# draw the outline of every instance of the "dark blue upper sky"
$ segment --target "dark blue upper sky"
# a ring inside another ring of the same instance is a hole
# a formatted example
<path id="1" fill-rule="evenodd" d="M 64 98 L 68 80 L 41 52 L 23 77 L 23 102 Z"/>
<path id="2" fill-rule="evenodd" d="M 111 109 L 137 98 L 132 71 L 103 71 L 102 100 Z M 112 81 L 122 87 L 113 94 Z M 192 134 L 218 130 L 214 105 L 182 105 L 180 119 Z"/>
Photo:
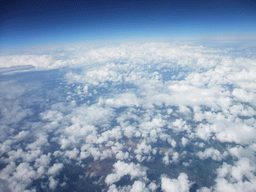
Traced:
<path id="1" fill-rule="evenodd" d="M 256 28 L 256 6 L 254 0 L 208 0 L 193 0 L 168 1 L 162 0 L 158 1 L 142 0 L 126 0 L 128 1 L 116 0 L 70 1 L 66 0 L 11 0 L 1 1 L 1 10 L 0 15 L 1 19 L 0 42 L 2 47 L 25 46 L 40 44 L 48 44 L 72 42 L 113 39 L 154 38 L 159 37 L 217 35 L 253 35 Z"/>

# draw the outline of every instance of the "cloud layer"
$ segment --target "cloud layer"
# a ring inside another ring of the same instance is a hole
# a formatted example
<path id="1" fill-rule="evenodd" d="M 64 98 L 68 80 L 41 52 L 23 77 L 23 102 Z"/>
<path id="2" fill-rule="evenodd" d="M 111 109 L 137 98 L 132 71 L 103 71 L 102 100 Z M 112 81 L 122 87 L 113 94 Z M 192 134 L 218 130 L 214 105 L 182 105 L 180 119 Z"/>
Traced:
<path id="1" fill-rule="evenodd" d="M 71 50 L 65 50 L 62 55 L 35 55 L 1 56 L 0 61 L 2 67 L 6 67 L 29 64 L 35 66 L 37 71 L 25 72 L 20 74 L 4 75 L 0 83 L 1 90 L 0 137 L 1 169 L 0 176 L 0 184 L 10 191 L 64 190 L 111 191 L 179 191 L 184 192 L 192 190 L 205 191 L 253 191 L 255 187 L 256 118 L 256 60 L 252 57 L 233 56 L 227 49 L 210 49 L 202 46 L 174 45 L 166 43 L 148 43 L 142 44 L 132 43 L 115 46 L 92 49 L 77 47 Z M 83 183 L 87 185 L 87 189 L 81 187 Z"/>

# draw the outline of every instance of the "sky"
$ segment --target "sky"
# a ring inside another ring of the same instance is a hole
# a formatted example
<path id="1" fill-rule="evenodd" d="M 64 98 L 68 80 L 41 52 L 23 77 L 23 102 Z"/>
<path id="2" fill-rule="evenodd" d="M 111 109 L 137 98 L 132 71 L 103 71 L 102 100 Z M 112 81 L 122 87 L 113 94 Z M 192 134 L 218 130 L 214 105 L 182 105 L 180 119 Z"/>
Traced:
<path id="1" fill-rule="evenodd" d="M 212 36 L 221 35 L 228 36 L 232 35 L 247 36 L 253 36 L 255 33 L 256 19 L 255 10 L 256 6 L 254 1 L 250 0 L 232 0 L 214 1 L 210 0 L 206 1 L 201 0 L 193 1 L 189 0 L 173 1 L 167 1 L 163 0 L 157 1 L 132 0 L 126 1 L 109 0 L 79 1 L 40 0 L 36 1 L 28 0 L 16 1 L 1 1 L 0 8 L 1 6 L 0 17 L 1 21 L 0 37 L 1 49 L 16 47 L 23 47 L 35 45 L 44 45 L 77 42 L 131 39 L 191 36 Z"/>

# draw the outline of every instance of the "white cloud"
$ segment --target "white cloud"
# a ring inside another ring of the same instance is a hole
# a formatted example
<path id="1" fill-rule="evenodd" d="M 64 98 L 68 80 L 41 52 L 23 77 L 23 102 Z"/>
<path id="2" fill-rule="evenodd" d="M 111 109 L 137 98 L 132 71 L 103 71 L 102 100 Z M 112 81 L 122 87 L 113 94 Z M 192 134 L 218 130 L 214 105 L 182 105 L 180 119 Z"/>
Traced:
<path id="1" fill-rule="evenodd" d="M 243 158 L 236 162 L 234 166 L 232 166 L 226 163 L 223 163 L 222 167 L 220 167 L 217 171 L 218 176 L 215 181 L 216 181 L 216 185 L 214 186 L 213 187 L 214 191 L 219 191 L 217 192 L 224 191 L 222 192 L 235 191 L 233 192 L 246 191 L 251 192 L 255 191 L 256 183 L 255 170 L 255 164 L 249 161 L 251 160 L 244 158 Z"/>
<path id="2" fill-rule="evenodd" d="M 183 192 L 189 192 L 190 186 L 191 186 L 191 182 L 188 180 L 188 176 L 184 173 L 180 173 L 180 174 L 177 179 L 169 179 L 168 177 L 164 176 L 161 177 L 161 189 L 165 192 L 178 192 L 176 191 Z"/>
<path id="3" fill-rule="evenodd" d="M 245 143 L 255 142 L 256 131 L 253 127 L 245 125 L 245 124 L 238 123 L 236 124 L 230 124 L 227 129 L 221 131 L 216 135 L 217 139 L 221 141 L 222 142 L 230 142 Z"/>
<path id="4" fill-rule="evenodd" d="M 15 172 L 13 174 L 14 178 L 19 181 L 29 183 L 31 183 L 34 178 L 36 177 L 36 173 L 31 166 L 27 163 L 22 163 L 18 165 Z"/>
<path id="5" fill-rule="evenodd" d="M 66 151 L 65 153 L 65 157 L 66 156 L 70 159 L 76 159 L 79 153 L 79 150 L 76 148 L 74 148 L 74 149 L 70 151 Z"/>
<path id="6" fill-rule="evenodd" d="M 140 181 L 135 181 L 130 191 L 131 192 L 142 192 L 146 191 L 145 188 L 145 183 Z"/>
<path id="7" fill-rule="evenodd" d="M 146 175 L 146 169 L 138 164 L 130 163 L 125 163 L 121 161 L 118 161 L 113 165 L 114 169 L 114 173 L 109 174 L 106 178 L 105 181 L 105 183 L 109 185 L 114 183 L 120 180 L 123 176 L 128 175 L 132 176 L 131 177 L 131 179 L 138 178 L 144 178 Z"/>
<path id="8" fill-rule="evenodd" d="M 61 149 L 65 149 L 69 147 L 70 145 L 71 147 L 72 142 L 71 144 L 70 140 L 63 138 L 64 139 L 60 140 L 61 145 Z"/>
<path id="9" fill-rule="evenodd" d="M 49 178 L 49 187 L 51 190 L 55 190 L 56 186 L 57 188 L 58 183 L 57 179 L 56 181 L 51 175 Z"/>
<path id="10" fill-rule="evenodd" d="M 36 142 L 31 143 L 26 146 L 26 149 L 37 150 L 41 148 L 43 146 L 48 144 L 48 135 L 42 132 L 43 133 L 39 133 L 35 136 L 38 138 L 34 141 Z"/>
<path id="11" fill-rule="evenodd" d="M 155 183 L 151 182 L 148 187 L 150 189 L 148 190 L 155 191 L 156 191 L 158 187 Z"/>
<path id="12" fill-rule="evenodd" d="M 176 131 L 184 131 L 190 129 L 190 126 L 182 119 L 176 119 L 172 124 L 172 126 L 170 128 L 174 129 Z"/>
<path id="13" fill-rule="evenodd" d="M 191 110 L 187 107 L 183 105 L 180 105 L 179 108 L 179 112 L 182 113 L 189 113 L 190 111 Z"/>
<path id="14" fill-rule="evenodd" d="M 9 187 L 11 191 L 25 191 L 26 187 L 30 185 L 33 181 L 33 180 L 37 178 L 37 172 L 35 172 L 31 166 L 27 163 L 21 163 L 16 167 L 15 163 L 12 162 L 8 165 L 1 171 L 0 176 L 1 179 L 9 181 Z"/>
<path id="15" fill-rule="evenodd" d="M 210 158 L 211 158 L 215 161 L 222 161 L 224 157 L 228 155 L 227 152 L 224 152 L 222 155 L 218 150 L 211 147 L 212 148 L 208 148 L 203 152 L 201 152 L 201 151 L 197 153 L 198 157 L 203 160 Z"/>
<path id="16" fill-rule="evenodd" d="M 187 138 L 183 137 L 182 136 L 181 142 L 183 147 L 184 147 L 188 144 L 189 140 Z"/>
<path id="17" fill-rule="evenodd" d="M 102 155 L 102 153 L 96 148 L 91 148 L 88 150 L 91 155 L 93 156 L 94 160 L 98 160 Z"/>
<path id="18" fill-rule="evenodd" d="M 34 167 L 38 167 L 42 166 L 47 167 L 50 163 L 51 158 L 51 154 L 49 153 L 46 155 L 44 154 L 40 156 L 40 157 L 35 160 L 35 162 Z"/>
<path id="19" fill-rule="evenodd" d="M 4 104 L 2 108 L 1 107 L 1 112 L 3 115 L 4 116 L 0 119 L 2 120 L 1 124 L 8 125 L 15 123 L 18 123 L 25 118 L 31 116 L 32 114 L 31 110 L 27 109 L 24 109 L 16 103 L 15 102 L 10 105 L 5 107 L 4 108 Z"/>
<path id="20" fill-rule="evenodd" d="M 105 102 L 107 106 L 116 107 L 114 108 L 124 107 L 139 106 L 141 102 L 139 98 L 133 93 L 127 93 L 119 95 L 112 99 L 107 99 Z"/>
<path id="21" fill-rule="evenodd" d="M 185 159 L 190 155 L 197 155 L 199 162 L 207 159 L 216 165 L 225 160 L 227 155 L 232 155 L 231 164 L 223 164 L 217 171 L 216 185 L 202 188 L 199 191 L 236 191 L 242 190 L 253 191 L 255 187 L 255 153 L 256 124 L 255 117 L 256 71 L 255 59 L 239 58 L 234 58 L 218 50 L 208 49 L 202 46 L 175 46 L 168 43 L 152 43 L 140 44 L 133 43 L 110 47 L 105 47 L 90 49 L 77 47 L 67 55 L 56 57 L 52 54 L 11 56 L 0 56 L 0 66 L 8 66 L 30 64 L 36 66 L 36 70 L 59 68 L 65 66 L 71 67 L 68 72 L 58 86 L 58 94 L 67 100 L 59 98 L 58 102 L 48 98 L 51 92 L 41 101 L 40 116 L 34 107 L 26 88 L 19 86 L 17 81 L 6 81 L 0 82 L 1 91 L 0 140 L 1 161 L 7 164 L 0 174 L 0 178 L 12 184 L 12 190 L 17 191 L 33 190 L 30 184 L 37 179 L 44 179 L 40 183 L 44 188 L 54 190 L 59 183 L 64 183 L 58 175 L 69 162 L 74 161 L 78 167 L 91 167 L 105 163 L 109 166 L 108 159 L 114 162 L 112 173 L 102 171 L 101 179 L 95 182 L 101 184 L 105 182 L 109 188 L 103 190 L 116 191 L 155 191 L 160 185 L 157 180 L 152 182 L 147 178 L 146 167 L 142 166 L 143 161 L 154 162 L 160 156 L 159 164 L 163 163 L 167 165 L 182 161 L 184 166 L 180 166 L 180 172 L 192 173 L 185 167 L 192 166 L 194 162 Z M 189 191 L 191 184 L 186 173 L 180 173 L 178 178 L 171 179 L 166 176 L 161 176 L 161 187 L 163 191 Z M 124 175 L 129 175 L 133 181 L 133 185 L 121 186 L 115 185 Z M 196 141 L 195 146 L 205 150 L 195 153 L 186 151 L 184 147 Z M 217 150 L 214 142 L 222 142 L 223 149 Z M 92 162 L 87 163 L 88 157 L 93 158 Z M 79 70 L 71 68 L 73 66 L 80 66 Z M 23 172 L 27 174 L 24 178 L 28 181 L 23 181 Z M 26 93 L 26 99 L 19 99 Z"/>
<path id="22" fill-rule="evenodd" d="M 144 154 L 142 153 L 147 154 L 151 152 L 151 146 L 146 144 L 146 142 L 144 139 L 142 142 L 138 144 L 136 149 L 133 151 L 137 154 Z"/>
<path id="23" fill-rule="evenodd" d="M 255 94 L 251 92 L 247 92 L 247 91 L 243 89 L 239 89 L 237 88 L 233 90 L 232 95 L 236 97 L 236 99 L 240 100 L 238 101 L 246 102 L 250 102 L 254 99 L 256 98 Z"/>
<path id="24" fill-rule="evenodd" d="M 53 163 L 53 167 L 52 165 L 48 170 L 48 175 L 52 175 L 54 177 L 60 173 L 60 172 L 63 168 L 64 167 L 62 163 L 55 163 L 54 165 Z"/>

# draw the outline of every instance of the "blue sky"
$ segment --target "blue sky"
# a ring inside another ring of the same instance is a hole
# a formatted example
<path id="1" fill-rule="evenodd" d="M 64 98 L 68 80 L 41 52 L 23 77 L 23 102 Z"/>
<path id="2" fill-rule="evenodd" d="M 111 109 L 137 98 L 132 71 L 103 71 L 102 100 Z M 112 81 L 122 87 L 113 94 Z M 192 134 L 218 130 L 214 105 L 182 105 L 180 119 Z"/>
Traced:
<path id="1" fill-rule="evenodd" d="M 22 46 L 39 45 L 43 45 L 59 43 L 65 43 L 85 41 L 120 39 L 149 38 L 164 37 L 216 35 L 253 35 L 256 27 L 255 2 L 244 0 L 204 1 L 191 1 L 187 0 L 177 1 L 146 1 L 142 0 L 138 1 L 117 1 L 113 0 L 107 1 L 98 0 L 90 1 L 56 1 L 58 0 L 47 1 L 37 0 L 39 1 L 26 0 L 24 1 L 1 1 L 1 18 L 0 41 L 2 48 Z"/>

